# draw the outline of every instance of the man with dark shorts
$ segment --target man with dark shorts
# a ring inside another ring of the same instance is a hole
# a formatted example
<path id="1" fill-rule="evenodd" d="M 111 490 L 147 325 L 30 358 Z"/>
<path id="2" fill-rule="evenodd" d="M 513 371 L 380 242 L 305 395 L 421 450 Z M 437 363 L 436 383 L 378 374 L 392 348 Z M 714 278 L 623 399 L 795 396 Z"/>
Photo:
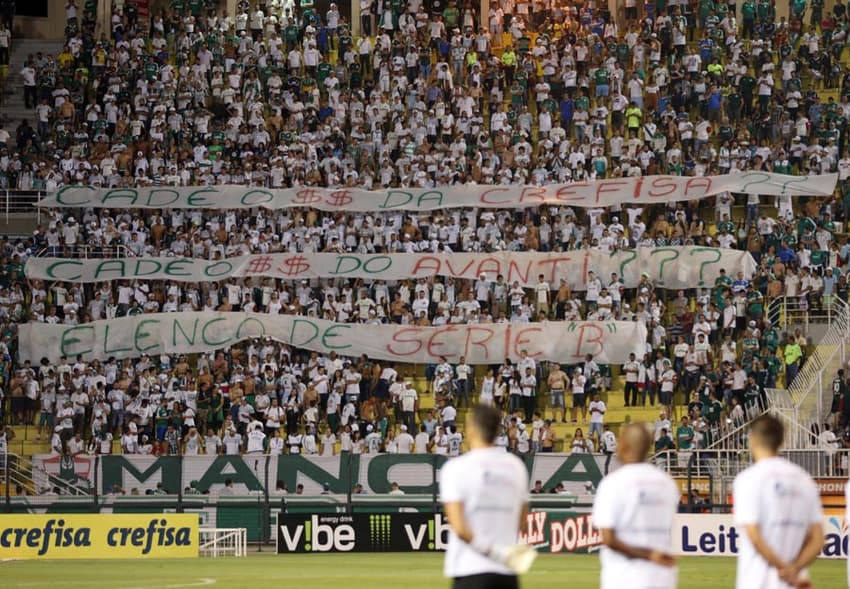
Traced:
<path id="1" fill-rule="evenodd" d="M 529 476 L 523 462 L 515 456 L 494 445 L 501 426 L 500 412 L 493 407 L 478 405 L 469 412 L 465 430 L 470 444 L 470 452 L 449 460 L 441 470 L 440 495 L 451 530 L 445 558 L 444 574 L 453 580 L 452 589 L 515 589 L 519 587 L 518 576 L 529 569 L 536 555 L 533 547 L 516 544 L 519 532 L 524 530 L 527 521 Z"/>

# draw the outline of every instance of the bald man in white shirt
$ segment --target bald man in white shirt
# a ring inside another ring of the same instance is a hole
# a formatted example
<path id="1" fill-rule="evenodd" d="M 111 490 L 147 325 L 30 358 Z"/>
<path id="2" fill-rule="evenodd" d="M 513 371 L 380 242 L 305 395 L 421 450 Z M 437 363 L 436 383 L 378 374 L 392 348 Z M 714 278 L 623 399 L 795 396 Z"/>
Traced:
<path id="1" fill-rule="evenodd" d="M 598 487 L 593 508 L 593 522 L 602 534 L 603 546 L 600 552 L 602 589 L 675 589 L 677 581 L 676 560 L 671 554 L 671 544 L 673 521 L 681 497 L 677 486 L 670 476 L 645 461 L 652 443 L 652 436 L 644 424 L 630 424 L 623 428 L 616 452 L 624 465 L 604 478 Z"/>

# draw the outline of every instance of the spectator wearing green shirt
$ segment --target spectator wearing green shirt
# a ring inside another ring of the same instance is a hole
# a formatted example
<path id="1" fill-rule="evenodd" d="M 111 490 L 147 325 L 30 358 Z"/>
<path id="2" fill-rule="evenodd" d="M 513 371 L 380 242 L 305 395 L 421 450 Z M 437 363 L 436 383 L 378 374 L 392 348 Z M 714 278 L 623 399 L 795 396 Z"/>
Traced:
<path id="1" fill-rule="evenodd" d="M 844 427 L 843 419 L 841 419 L 841 413 L 845 414 L 850 413 L 850 407 L 848 407 L 848 396 L 850 396 L 850 387 L 848 387 L 844 369 L 839 369 L 832 383 L 832 394 L 831 412 L 835 427 Z"/>
<path id="2" fill-rule="evenodd" d="M 459 17 L 460 13 L 454 0 L 450 0 L 447 7 L 444 9 L 442 14 L 445 26 L 447 30 L 453 29 L 458 26 Z"/>
<path id="3" fill-rule="evenodd" d="M 676 449 L 676 445 L 670 436 L 666 428 L 662 428 L 659 437 L 655 442 L 655 453 L 662 455 L 666 454 L 670 451 Z"/>
<path id="4" fill-rule="evenodd" d="M 169 424 L 170 416 L 170 412 L 167 406 L 167 399 L 162 399 L 159 406 L 156 411 L 155 416 L 155 428 L 156 440 L 161 443 L 165 438 L 166 431 Z"/>
<path id="5" fill-rule="evenodd" d="M 802 350 L 800 346 L 793 335 L 789 337 L 784 349 L 784 360 L 786 373 L 785 386 L 789 388 L 797 374 L 802 357 Z"/>
<path id="6" fill-rule="evenodd" d="M 725 231 L 730 234 L 734 233 L 735 227 L 734 222 L 730 219 L 728 214 L 724 213 L 721 221 L 717 223 L 717 228 L 718 232 Z M 725 272 L 724 272 L 721 277 L 725 277 Z M 729 283 L 731 286 L 731 278 Z M 718 280 L 721 278 L 719 276 Z"/>
<path id="7" fill-rule="evenodd" d="M 773 327 L 771 322 L 769 320 L 765 320 L 764 325 L 764 329 L 762 332 L 762 346 L 768 350 L 772 354 L 778 349 L 779 343 L 779 333 L 777 329 Z"/>
<path id="8" fill-rule="evenodd" d="M 708 425 L 715 424 L 719 424 L 723 406 L 720 400 L 720 392 L 715 388 L 707 388 L 703 390 L 708 394 L 699 396 L 702 404 L 701 411 L 701 415 L 706 421 Z M 720 382 L 715 386 L 720 387 L 728 386 Z M 731 372 L 731 365 L 727 365 L 727 369 Z M 726 376 L 726 371 L 723 376 Z"/>
<path id="9" fill-rule="evenodd" d="M 595 94 L 597 99 L 601 97 L 609 97 L 609 92 L 610 74 L 608 69 L 605 67 L 600 67 L 595 72 L 594 77 L 596 92 Z"/>
<path id="10" fill-rule="evenodd" d="M 750 374 L 747 379 L 747 385 L 744 394 L 744 409 L 749 419 L 750 418 L 756 418 L 759 409 L 762 405 L 762 392 L 756 381 L 756 374 Z"/>
<path id="11" fill-rule="evenodd" d="M 779 373 L 782 371 L 783 362 L 782 361 L 780 349 L 777 349 L 772 356 L 768 356 L 764 361 L 768 372 L 765 388 L 775 388 L 778 378 Z"/>
<path id="12" fill-rule="evenodd" d="M 753 93 L 756 86 L 756 79 L 752 76 L 749 71 L 741 77 L 739 81 L 738 88 L 740 92 L 742 103 L 742 113 L 744 117 L 748 118 L 752 116 L 753 112 Z"/>
<path id="13" fill-rule="evenodd" d="M 756 10 L 755 3 L 751 0 L 745 0 L 741 7 L 742 27 L 742 37 L 746 39 L 751 38 L 754 31 Z"/>
<path id="14" fill-rule="evenodd" d="M 638 133 L 643 117 L 643 112 L 633 100 L 626 110 L 625 115 L 628 128 L 630 132 Z"/>
<path id="15" fill-rule="evenodd" d="M 715 279 L 714 288 L 716 301 L 720 307 L 725 307 L 725 293 L 731 288 L 732 282 L 731 278 L 727 274 L 725 268 L 721 268 L 719 271 L 719 276 Z"/>
<path id="16" fill-rule="evenodd" d="M 683 416 L 681 422 L 676 431 L 676 440 L 677 446 L 680 451 L 684 451 L 693 449 L 694 430 L 690 425 L 688 416 Z"/>

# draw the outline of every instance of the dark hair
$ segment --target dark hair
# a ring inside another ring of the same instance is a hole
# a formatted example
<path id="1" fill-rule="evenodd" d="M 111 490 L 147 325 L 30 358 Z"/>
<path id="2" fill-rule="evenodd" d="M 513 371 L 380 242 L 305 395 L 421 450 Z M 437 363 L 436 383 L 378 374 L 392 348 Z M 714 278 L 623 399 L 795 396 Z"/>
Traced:
<path id="1" fill-rule="evenodd" d="M 501 418 L 499 411 L 493 407 L 482 405 L 476 405 L 471 411 L 470 418 L 472 422 L 479 431 L 485 442 L 489 444 L 494 442 L 499 430 Z"/>
<path id="2" fill-rule="evenodd" d="M 774 452 L 778 451 L 783 442 L 784 434 L 784 427 L 781 421 L 777 418 L 771 415 L 763 415 L 753 421 L 750 427 L 751 435 L 755 436 L 766 446 Z"/>

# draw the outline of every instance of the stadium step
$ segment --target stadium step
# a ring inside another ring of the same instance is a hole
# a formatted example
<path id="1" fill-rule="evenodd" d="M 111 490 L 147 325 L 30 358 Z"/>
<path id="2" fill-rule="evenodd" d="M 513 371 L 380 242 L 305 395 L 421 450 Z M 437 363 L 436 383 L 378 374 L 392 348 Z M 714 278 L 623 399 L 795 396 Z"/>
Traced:
<path id="1" fill-rule="evenodd" d="M 19 73 L 28 57 L 40 52 L 44 55 L 58 55 L 63 47 L 63 43 L 38 39 L 14 39 L 9 58 L 9 65 L 3 81 L 4 89 L 4 98 L 2 112 L 0 116 L 0 122 L 6 123 L 11 129 L 15 129 L 22 119 L 27 119 L 34 125 L 34 109 L 27 109 L 24 100 L 22 82 Z"/>

